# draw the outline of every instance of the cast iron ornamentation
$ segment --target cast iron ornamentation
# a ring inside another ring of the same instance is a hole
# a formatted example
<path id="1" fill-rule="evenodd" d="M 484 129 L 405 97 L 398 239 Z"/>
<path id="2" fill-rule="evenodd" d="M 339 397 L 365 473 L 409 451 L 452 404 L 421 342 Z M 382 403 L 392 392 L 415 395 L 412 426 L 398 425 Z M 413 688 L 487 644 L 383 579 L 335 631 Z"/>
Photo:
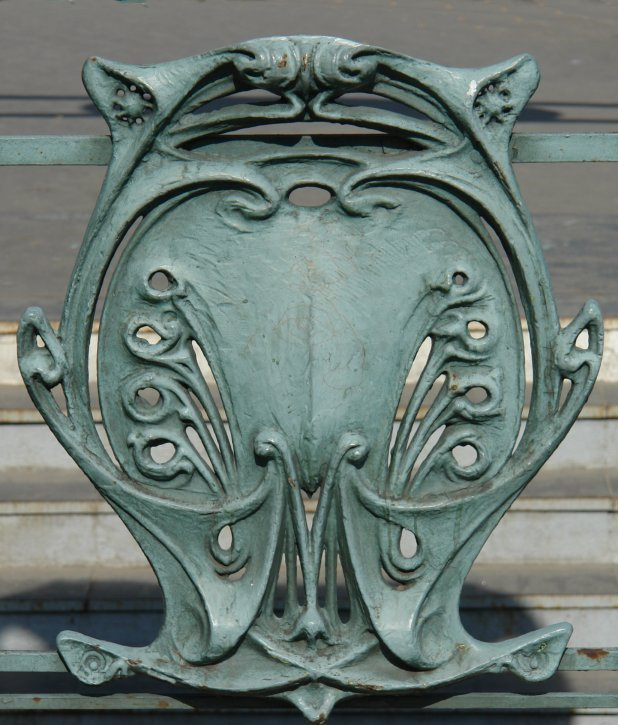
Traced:
<path id="1" fill-rule="evenodd" d="M 356 693 L 416 691 L 478 673 L 509 670 L 531 681 L 554 673 L 571 632 L 563 623 L 497 644 L 477 641 L 461 625 L 458 603 L 463 580 L 492 529 L 567 433 L 591 390 L 601 360 L 602 324 L 597 304 L 588 301 L 572 323 L 561 329 L 538 240 L 510 167 L 508 145 L 514 122 L 538 83 L 537 65 L 528 55 L 480 70 L 451 69 L 332 37 L 271 38 L 148 68 L 90 59 L 83 68 L 86 88 L 111 127 L 113 159 L 75 267 L 59 330 L 55 333 L 38 307 L 25 312 L 19 334 L 20 366 L 30 394 L 58 439 L 131 531 L 157 574 L 167 604 L 164 624 L 155 642 L 139 649 L 63 631 L 57 645 L 67 667 L 83 682 L 95 684 L 137 672 L 214 691 L 262 694 L 288 698 L 312 720 L 322 721 L 337 700 Z M 377 133 L 355 136 L 238 136 L 229 131 L 301 120 L 351 124 Z M 88 351 L 96 306 L 105 278 L 110 281 L 99 324 L 98 395 L 110 453 L 93 421 L 88 386 Z M 528 322 L 534 373 L 528 419 L 520 436 L 525 385 L 523 341 L 517 297 Z M 426 339 L 432 347 L 397 425 L 395 415 L 409 371 Z M 319 208 L 297 207 L 288 196 L 304 184 L 322 187 L 332 198 Z M 467 445 L 474 459 L 464 466 L 453 453 Z M 312 494 L 319 499 L 310 525 L 304 504 Z M 264 94 L 257 100 L 232 94 L 258 89 Z M 215 384 L 207 384 L 201 359 L 207 359 Z M 67 412 L 51 392 L 61 385 Z M 413 538 L 415 551 L 402 550 L 402 537 Z M 589 335 L 585 349 L 575 343 L 584 329 Z"/>

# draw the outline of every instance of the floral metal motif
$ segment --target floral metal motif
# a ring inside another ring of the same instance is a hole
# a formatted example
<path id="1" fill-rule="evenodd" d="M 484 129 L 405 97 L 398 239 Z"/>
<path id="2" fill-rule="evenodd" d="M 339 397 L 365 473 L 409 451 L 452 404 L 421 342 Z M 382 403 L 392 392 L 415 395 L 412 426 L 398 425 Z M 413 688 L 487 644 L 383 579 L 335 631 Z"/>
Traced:
<path id="1" fill-rule="evenodd" d="M 154 643 L 138 649 L 63 631 L 57 645 L 69 670 L 89 685 L 138 672 L 214 691 L 254 693 L 288 698 L 311 720 L 322 722 L 337 701 L 353 694 L 413 691 L 483 672 L 511 671 L 531 681 L 554 673 L 572 629 L 563 623 L 497 644 L 478 641 L 464 630 L 457 610 L 463 580 L 493 528 L 566 434 L 589 394 L 600 365 L 602 326 L 598 306 L 590 300 L 571 324 L 561 329 L 538 241 L 509 164 L 508 144 L 514 121 L 539 82 L 536 64 L 528 55 L 480 70 L 451 69 L 331 37 L 293 37 L 262 40 L 148 68 L 90 59 L 83 70 L 86 87 L 112 130 L 113 158 L 79 255 L 57 334 L 37 307 L 26 311 L 19 332 L 20 366 L 30 394 L 56 436 L 131 531 L 154 567 L 166 601 L 165 623 Z M 240 137 L 228 132 L 291 121 L 350 123 L 377 133 L 362 136 Z M 88 391 L 88 350 L 98 296 L 106 279 L 110 281 L 100 323 L 98 362 L 99 397 L 110 455 L 93 420 Z M 531 336 L 533 375 L 529 416 L 520 431 L 525 385 L 523 340 L 516 297 L 520 298 Z M 426 339 L 431 349 L 399 422 L 395 418 L 409 372 Z M 327 189 L 332 198 L 320 207 L 298 207 L 289 194 L 306 184 Z M 229 99 L 237 91 L 269 91 L 269 98 Z M 387 108 L 369 104 L 359 91 L 388 99 Z M 51 392 L 60 385 L 66 400 L 66 414 Z M 474 459 L 464 464 L 454 454 L 465 445 Z M 584 329 L 589 335 L 586 349 L 576 343 Z"/>

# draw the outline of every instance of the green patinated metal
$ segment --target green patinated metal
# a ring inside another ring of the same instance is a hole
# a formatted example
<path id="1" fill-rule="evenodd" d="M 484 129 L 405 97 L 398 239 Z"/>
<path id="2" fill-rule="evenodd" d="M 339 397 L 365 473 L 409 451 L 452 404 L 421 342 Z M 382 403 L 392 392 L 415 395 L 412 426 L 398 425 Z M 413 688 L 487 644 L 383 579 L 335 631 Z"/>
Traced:
<path id="1" fill-rule="evenodd" d="M 557 692 L 537 694 L 525 694 L 506 692 L 448 694 L 437 692 L 407 697 L 403 702 L 390 698 L 372 702 L 349 703 L 346 714 L 355 714 L 362 723 L 372 722 L 369 718 L 379 718 L 386 708 L 390 723 L 410 722 L 398 719 L 398 715 L 409 715 L 418 712 L 442 712 L 454 714 L 460 712 L 541 712 L 547 715 L 568 711 L 570 716 L 587 712 L 594 708 L 594 715 L 615 714 L 618 709 L 618 694 L 582 692 Z M 133 693 L 119 693 L 110 695 L 52 694 L 43 692 L 2 696 L 1 709 L 8 712 L 101 711 L 120 711 L 125 713 L 164 712 L 168 714 L 198 712 L 218 719 L 237 716 L 236 722 L 245 722 L 244 716 L 266 720 L 270 716 L 279 716 L 287 714 L 283 708 L 274 704 L 270 707 L 261 704 L 258 711 L 255 701 L 235 702 L 225 705 L 219 699 L 214 707 L 205 697 L 181 697 L 168 694 Z M 296 723 L 298 718 L 291 718 L 282 722 Z"/>
<path id="2" fill-rule="evenodd" d="M 59 655 L 55 652 L 22 651 L 2 650 L 0 654 L 0 672 L 29 672 L 62 673 L 67 671 Z M 618 670 L 618 648 L 614 647 L 607 648 L 567 648 L 560 661 L 558 669 L 564 671 L 611 671 Z"/>
<path id="3" fill-rule="evenodd" d="M 567 433 L 591 390 L 601 361 L 602 327 L 598 306 L 590 300 L 571 324 L 561 329 L 540 247 L 510 166 L 509 145 L 514 122 L 538 83 L 537 65 L 528 55 L 479 70 L 451 69 L 344 40 L 303 36 L 259 40 L 184 60 L 143 68 L 90 59 L 84 67 L 85 86 L 110 127 L 113 145 L 109 170 L 79 254 L 57 334 L 37 307 L 25 312 L 19 332 L 20 367 L 31 396 L 59 440 L 128 527 L 153 565 L 165 597 L 166 619 L 155 642 L 139 649 L 63 631 L 57 645 L 66 667 L 88 685 L 137 672 L 211 691 L 278 696 L 294 702 L 310 720 L 322 721 L 337 701 L 353 694 L 414 692 L 483 672 L 511 671 L 530 681 L 548 678 L 560 664 L 572 627 L 562 623 L 500 643 L 479 642 L 463 629 L 457 604 L 464 578 L 492 529 Z M 237 130 L 301 120 L 345 123 L 382 133 L 360 137 L 236 137 Z M 99 327 L 98 394 L 111 454 L 94 425 L 88 391 L 88 351 L 96 304 L 106 278 L 109 284 Z M 524 353 L 518 299 L 530 330 L 534 376 L 529 416 L 520 436 L 524 391 Z M 432 347 L 399 424 L 393 422 L 408 373 L 425 341 Z M 329 192 L 321 206 L 298 206 L 291 192 L 309 185 Z M 356 92 L 376 94 L 398 104 L 393 111 L 346 98 Z M 236 102 L 233 93 L 257 89 L 273 94 L 264 102 Z M 207 386 L 201 359 L 206 358 L 216 383 Z M 305 499 L 319 499 L 310 522 L 305 512 Z M 576 345 L 581 331 L 589 333 L 586 349 Z M 67 414 L 52 393 L 62 388 Z"/>
<path id="4" fill-rule="evenodd" d="M 0 165 L 108 165 L 111 159 L 112 147 L 111 138 L 104 136 L 0 136 Z M 618 162 L 618 133 L 570 133 L 566 134 L 544 133 L 515 133 L 511 135 L 510 148 L 511 161 L 517 163 L 604 162 Z M 346 142 L 353 146 L 356 138 L 350 133 L 346 138 Z M 323 133 L 322 137 L 325 141 L 327 135 Z"/>
<path id="5" fill-rule="evenodd" d="M 111 158 L 112 143 L 110 137 L 104 136 L 23 136 L 21 137 L 0 137 L 0 165 L 101 165 L 108 165 Z"/>

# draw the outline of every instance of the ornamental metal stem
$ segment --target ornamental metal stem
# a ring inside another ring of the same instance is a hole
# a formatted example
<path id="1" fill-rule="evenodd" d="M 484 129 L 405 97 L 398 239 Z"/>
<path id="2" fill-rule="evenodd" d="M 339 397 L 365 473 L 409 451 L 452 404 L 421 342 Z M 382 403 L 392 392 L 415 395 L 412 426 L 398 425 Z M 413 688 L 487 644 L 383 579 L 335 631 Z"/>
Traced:
<path id="1" fill-rule="evenodd" d="M 545 679 L 556 670 L 572 628 L 563 623 L 497 644 L 477 641 L 463 629 L 457 607 L 464 578 L 492 529 L 567 433 L 589 394 L 601 362 L 602 326 L 598 305 L 589 300 L 571 325 L 561 329 L 538 239 L 510 168 L 508 146 L 514 122 L 538 83 L 537 66 L 528 55 L 479 70 L 451 69 L 340 39 L 302 36 L 261 40 L 149 68 L 89 59 L 84 66 L 84 83 L 112 131 L 112 160 L 78 258 L 57 334 L 37 307 L 25 312 L 19 332 L 20 367 L 30 394 L 61 443 L 129 528 L 153 566 L 165 596 L 166 620 L 155 642 L 137 649 L 65 631 L 58 636 L 58 649 L 69 670 L 89 685 L 137 672 L 214 691 L 258 693 L 288 698 L 313 721 L 323 721 L 337 700 L 356 693 L 416 691 L 481 672 L 512 671 L 529 680 Z M 348 137 L 239 137 L 230 131 L 300 120 L 353 124 L 377 133 L 351 142 Z M 88 350 L 96 305 L 106 278 L 109 282 L 100 324 L 97 384 L 109 453 L 93 421 L 88 390 Z M 525 383 L 519 299 L 530 330 L 533 374 L 529 417 L 520 432 Z M 408 373 L 426 339 L 431 349 L 399 424 L 394 418 Z M 318 208 L 296 206 L 289 194 L 305 184 L 324 188 L 331 199 Z M 232 94 L 257 89 L 270 92 L 268 100 L 239 101 Z M 394 103 L 383 109 L 357 93 L 372 93 Z M 66 415 L 51 392 L 60 385 L 66 401 Z M 467 465 L 455 457 L 460 446 L 473 452 Z M 206 359 L 216 383 L 208 386 L 201 359 Z M 311 523 L 304 502 L 318 498 Z M 586 349 L 576 343 L 583 330 L 589 334 Z"/>

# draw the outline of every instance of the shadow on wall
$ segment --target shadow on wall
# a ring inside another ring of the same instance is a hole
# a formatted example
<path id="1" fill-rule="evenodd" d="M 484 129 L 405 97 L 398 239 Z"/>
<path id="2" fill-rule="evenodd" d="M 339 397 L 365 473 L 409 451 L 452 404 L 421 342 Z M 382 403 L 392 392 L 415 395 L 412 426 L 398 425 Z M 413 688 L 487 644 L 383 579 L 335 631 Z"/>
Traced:
<path id="1" fill-rule="evenodd" d="M 69 589 L 60 578 L 55 582 L 53 597 L 49 585 L 18 592 L 1 602 L 0 627 L 0 649 L 54 650 L 56 633 L 64 629 L 73 629 L 95 637 L 137 646 L 148 644 L 155 638 L 163 618 L 163 603 L 156 583 L 133 585 L 126 580 L 109 580 L 99 588 L 97 599 L 92 596 L 82 601 L 63 599 L 62 594 Z M 307 721 L 286 703 L 278 700 L 200 695 L 197 691 L 171 685 L 141 676 L 120 680 L 97 688 L 84 686 L 67 674 L 33 674 L 4 674 L 0 680 L 0 695 L 23 693 L 65 693 L 95 695 L 119 693 L 145 692 L 171 696 L 199 709 L 189 713 L 135 713 L 103 712 L 50 714 L 35 720 L 31 714 L 11 713 L 10 722 L 15 725 L 35 722 L 94 725 L 121 721 L 137 725 L 144 723 L 206 722 L 210 725 L 248 725 L 257 721 L 277 725 L 301 725 Z M 573 721 L 568 713 L 551 714 L 456 712 L 451 713 L 418 711 L 412 696 L 377 697 L 353 698 L 338 705 L 328 721 L 329 725 L 373 725 L 387 721 L 389 725 L 411 725 L 416 722 L 449 723 L 456 725 L 494 725 L 498 720 L 508 725 L 565 725 Z M 478 676 L 450 686 L 427 691 L 423 697 L 425 702 L 437 702 L 453 694 L 465 692 L 514 692 L 527 694 L 566 690 L 569 686 L 567 677 L 560 673 L 546 682 L 530 684 L 508 674 Z M 505 639 L 539 628 L 533 617 L 520 612 L 514 620 L 503 610 L 482 610 L 467 609 L 462 612 L 462 619 L 469 632 L 479 639 Z M 500 594 L 466 584 L 463 591 L 466 600 Z"/>

